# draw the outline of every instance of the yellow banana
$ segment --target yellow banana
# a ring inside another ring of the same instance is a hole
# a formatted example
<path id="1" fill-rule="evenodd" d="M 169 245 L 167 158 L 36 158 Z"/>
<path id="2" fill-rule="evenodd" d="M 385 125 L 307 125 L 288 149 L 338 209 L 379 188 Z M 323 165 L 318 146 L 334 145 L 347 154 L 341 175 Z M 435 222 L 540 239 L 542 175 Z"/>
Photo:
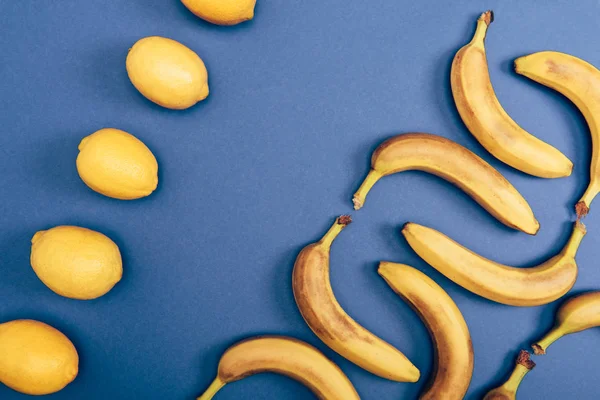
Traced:
<path id="1" fill-rule="evenodd" d="M 530 234 L 538 233 L 539 224 L 527 202 L 511 184 L 496 170 L 481 158 L 462 146 L 448 139 L 435 135 L 424 133 L 406 133 L 391 138 L 383 142 L 372 154 L 371 170 L 353 198 L 354 208 L 358 210 L 363 206 L 366 196 L 376 182 L 384 176 L 408 170 L 419 170 L 433 174 L 449 181 L 464 191 L 501 222 L 508 226 Z"/>
<path id="2" fill-rule="evenodd" d="M 318 398 L 324 400 L 359 400 L 360 398 L 352 384 L 340 368 L 315 348 L 307 343 L 290 337 L 278 336 L 262 336 L 248 339 L 235 344 L 224 353 L 219 363 L 217 376 L 208 389 L 196 400 L 210 400 L 225 385 L 255 374 L 266 372 L 282 374 L 298 381 L 311 389 Z"/>
<path id="3" fill-rule="evenodd" d="M 340 216 L 322 239 L 305 247 L 298 256 L 294 266 L 292 283 L 294 296 L 303 318 L 315 334 L 326 344 L 335 351 L 349 360 L 368 371 L 381 377 L 400 382 L 416 382 L 419 378 L 420 372 L 400 351 L 371 333 L 355 321 L 341 308 L 334 295 L 330 284 L 329 273 L 329 266 L 330 248 L 335 238 L 351 221 L 350 216 Z"/>
<path id="4" fill-rule="evenodd" d="M 447 293 L 428 276 L 410 266 L 388 262 L 380 262 L 378 272 L 396 293 L 411 306 L 420 317 L 430 333 L 434 346 L 435 356 L 434 369 L 427 387 L 420 396 L 420 400 L 462 400 L 467 392 L 472 376 L 474 360 L 471 338 L 467 325 L 459 309 Z"/>
<path id="5" fill-rule="evenodd" d="M 424 260 L 437 270 L 462 287 L 487 299 L 512 306 L 536 306 L 551 302 L 565 295 L 575 283 L 577 276 L 577 267 L 575 256 L 582 239 L 587 232 L 582 222 L 576 221 L 570 238 L 560 253 L 540 265 L 529 268 L 517 268 L 496 263 L 477 254 L 462 246 L 443 234 L 431 228 L 408 222 L 401 231 L 412 249 Z"/>
<path id="6" fill-rule="evenodd" d="M 475 33 L 471 41 L 457 52 L 453 61 L 451 72 L 451 86 L 457 108 L 466 126 L 479 142 L 495 157 L 514 168 L 532 175 L 544 178 L 556 178 L 568 176 L 572 173 L 573 163 L 557 149 L 535 137 L 520 127 L 506 112 L 498 101 L 490 80 L 484 43 L 487 30 L 493 19 L 493 11 L 487 11 L 479 17 Z"/>
<path id="7" fill-rule="evenodd" d="M 536 364 L 530 359 L 530 355 L 527 351 L 521 350 L 517 358 L 515 367 L 512 373 L 506 382 L 500 386 L 488 392 L 482 400 L 516 400 L 516 393 L 521 382 L 525 375 L 534 368 Z"/>
<path id="8" fill-rule="evenodd" d="M 592 65 L 576 57 L 567 54 L 551 51 L 543 51 L 515 59 L 515 71 L 520 74 L 561 93 L 573 102 L 583 114 L 588 124 L 591 133 L 593 149 L 590 170 L 590 183 L 584 194 L 577 204 L 576 209 L 578 217 L 584 216 L 589 212 L 589 208 L 592 201 L 600 191 L 600 71 Z"/>
<path id="9" fill-rule="evenodd" d="M 531 346 L 537 355 L 545 354 L 548 347 L 557 340 L 562 337 L 569 334 L 579 332 L 591 328 L 600 326 L 600 291 L 594 291 L 571 298 L 561 305 L 556 314 L 555 321 L 555 326 L 540 340 Z"/>

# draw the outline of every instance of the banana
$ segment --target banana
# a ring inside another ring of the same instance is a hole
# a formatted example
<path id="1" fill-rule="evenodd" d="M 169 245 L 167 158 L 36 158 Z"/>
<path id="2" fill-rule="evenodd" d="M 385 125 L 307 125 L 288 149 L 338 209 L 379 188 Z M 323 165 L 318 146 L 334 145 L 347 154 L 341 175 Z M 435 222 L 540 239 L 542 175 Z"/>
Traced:
<path id="1" fill-rule="evenodd" d="M 488 11 L 479 16 L 475 33 L 471 41 L 456 53 L 451 70 L 451 86 L 455 102 L 462 119 L 469 130 L 482 145 L 495 157 L 516 169 L 534 176 L 545 178 L 556 178 L 569 176 L 572 172 L 573 164 L 563 153 L 525 131 L 508 115 L 499 102 L 490 81 L 484 41 L 488 27 L 494 19 L 493 11 Z"/>
<path id="2" fill-rule="evenodd" d="M 406 133 L 391 138 L 383 142 L 373 153 L 371 162 L 372 168 L 353 198 L 354 208 L 358 210 L 363 206 L 366 196 L 376 182 L 384 176 L 407 170 L 419 170 L 436 175 L 454 184 L 464 191 L 501 222 L 508 226 L 533 235 L 539 230 L 539 224 L 527 202 L 511 184 L 496 170 L 481 158 L 462 146 L 448 139 L 435 135 L 424 133 Z"/>
<path id="3" fill-rule="evenodd" d="M 530 355 L 527 351 L 521 350 L 517 358 L 515 367 L 512 373 L 506 382 L 500 386 L 490 391 L 484 396 L 483 400 L 516 400 L 516 393 L 521 382 L 525 375 L 533 369 L 536 364 L 530 359 Z"/>
<path id="4" fill-rule="evenodd" d="M 319 399 L 328 400 L 361 400 L 352 384 L 340 368 L 315 348 L 307 343 L 290 337 L 280 336 L 260 336 L 241 341 L 228 349 L 223 355 L 219 363 L 217 376 L 208 389 L 196 400 L 210 400 L 225 385 L 255 374 L 266 372 L 271 372 L 281 374 L 296 380 L 310 388 Z"/>
<path id="5" fill-rule="evenodd" d="M 326 344 L 335 351 L 349 360 L 368 371 L 383 378 L 401 382 L 416 382 L 419 378 L 420 372 L 402 353 L 386 342 L 377 337 L 353 320 L 341 307 L 334 296 L 329 279 L 329 266 L 330 248 L 335 238 L 351 221 L 350 216 L 340 216 L 322 239 L 305 247 L 298 256 L 294 265 L 292 286 L 295 299 L 303 318 L 315 334 Z"/>
<path id="6" fill-rule="evenodd" d="M 462 400 L 467 392 L 473 372 L 474 360 L 471 338 L 467 325 L 459 309 L 447 293 L 428 276 L 410 266 L 388 262 L 380 262 L 378 272 L 393 290 L 414 309 L 426 326 L 431 336 L 435 352 L 434 370 L 426 388 L 420 396 L 420 400 Z"/>
<path id="7" fill-rule="evenodd" d="M 462 287 L 487 299 L 512 306 L 536 306 L 551 302 L 565 295 L 575 283 L 577 276 L 577 267 L 575 256 L 582 239 L 587 232 L 583 223 L 577 221 L 574 225 L 570 238 L 560 253 L 537 266 L 529 268 L 517 268 L 496 263 L 477 254 L 462 246 L 443 234 L 431 228 L 409 222 L 403 228 L 402 233 L 414 251 L 424 260 L 437 270 Z"/>
<path id="8" fill-rule="evenodd" d="M 516 72 L 561 93 L 573 102 L 579 109 L 585 117 L 591 133 L 593 149 L 590 170 L 590 182 L 587 189 L 575 207 L 578 217 L 583 217 L 589 212 L 589 208 L 592 201 L 600 191 L 600 71 L 590 64 L 576 57 L 567 54 L 551 51 L 544 51 L 517 58 L 514 63 Z"/>
<path id="9" fill-rule="evenodd" d="M 600 326 L 600 291 L 594 291 L 571 298 L 561 305 L 556 314 L 555 321 L 555 326 L 540 340 L 532 345 L 535 354 L 540 355 L 545 354 L 548 347 L 557 340 L 566 335 L 582 331 L 591 328 Z"/>

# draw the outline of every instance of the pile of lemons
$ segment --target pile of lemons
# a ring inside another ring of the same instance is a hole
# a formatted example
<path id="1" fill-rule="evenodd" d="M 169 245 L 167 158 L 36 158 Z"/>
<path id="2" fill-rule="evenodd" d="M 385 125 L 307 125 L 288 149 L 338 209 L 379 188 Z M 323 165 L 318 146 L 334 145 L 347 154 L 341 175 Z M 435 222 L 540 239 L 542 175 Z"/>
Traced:
<path id="1" fill-rule="evenodd" d="M 33 269 L 42 282 L 57 294 L 73 299 L 86 300 L 98 298 L 111 290 L 120 280 L 123 274 L 122 259 L 118 246 L 109 238 L 101 233 L 77 226 L 59 226 L 33 234 L 30 260 Z M 78 374 L 79 356 L 72 342 L 61 332 L 42 322 L 30 320 L 15 320 L 0 324 L 0 382 L 19 392 L 34 395 L 43 395 L 57 392 L 73 381 Z M 95 191 L 109 197 L 124 200 L 134 200 L 150 195 L 158 185 L 158 163 L 152 152 L 141 140 L 119 129 L 105 128 L 85 137 L 80 144 L 76 164 L 79 175 L 85 184 Z M 187 109 L 209 95 L 207 70 L 201 58 L 193 51 L 175 40 L 154 36 L 141 39 L 130 49 L 126 61 L 127 73 L 132 83 L 142 95 L 157 104 L 170 109 Z M 256 0 L 181 0 L 184 5 L 197 16 L 217 25 L 234 25 L 253 18 Z"/>

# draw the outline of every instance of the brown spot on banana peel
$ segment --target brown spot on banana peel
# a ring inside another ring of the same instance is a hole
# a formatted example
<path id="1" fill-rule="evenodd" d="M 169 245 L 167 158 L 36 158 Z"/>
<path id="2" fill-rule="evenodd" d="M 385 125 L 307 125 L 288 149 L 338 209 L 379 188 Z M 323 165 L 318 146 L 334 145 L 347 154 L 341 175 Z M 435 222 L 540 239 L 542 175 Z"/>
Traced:
<path id="1" fill-rule="evenodd" d="M 552 60 L 546 60 L 546 65 L 550 73 L 561 76 L 563 78 L 565 77 L 564 70 L 560 67 Z"/>

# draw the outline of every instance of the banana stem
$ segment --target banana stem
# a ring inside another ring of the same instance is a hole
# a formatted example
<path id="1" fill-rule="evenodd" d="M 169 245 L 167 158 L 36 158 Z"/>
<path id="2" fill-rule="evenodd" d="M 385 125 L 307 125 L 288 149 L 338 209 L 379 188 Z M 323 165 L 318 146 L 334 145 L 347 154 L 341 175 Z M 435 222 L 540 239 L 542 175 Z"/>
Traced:
<path id="1" fill-rule="evenodd" d="M 478 18 L 477 23 L 476 31 L 471 42 L 474 43 L 480 43 L 482 46 L 484 41 L 488 27 L 494 20 L 494 16 L 493 11 L 489 10 L 485 12 Z"/>
<path id="2" fill-rule="evenodd" d="M 211 400 L 213 397 L 225 384 L 218 376 L 211 384 L 208 388 L 201 396 L 196 399 L 198 400 Z"/>
<path id="3" fill-rule="evenodd" d="M 581 198 L 575 207 L 578 219 L 584 217 L 588 214 L 590 206 L 594 198 L 595 198 L 599 191 L 597 187 L 594 183 L 590 183 L 590 184 Z"/>
<path id="4" fill-rule="evenodd" d="M 587 232 L 585 225 L 581 221 L 577 220 L 574 225 L 574 227 L 570 238 L 565 246 L 565 253 L 574 258 L 583 238 Z"/>
<path id="5" fill-rule="evenodd" d="M 542 339 L 532 345 L 533 350 L 536 355 L 542 355 L 546 354 L 546 351 L 549 346 L 564 335 L 564 334 L 558 327 L 554 327 L 551 331 L 546 334 Z"/>
<path id="6" fill-rule="evenodd" d="M 326 233 L 319 242 L 321 244 L 327 248 L 331 247 L 332 243 L 339 234 L 346 226 L 352 222 L 352 218 L 348 215 L 344 215 L 337 218 L 335 222 Z"/>
<path id="7" fill-rule="evenodd" d="M 353 197 L 354 209 L 359 210 L 364 204 L 366 197 L 368 193 L 376 182 L 382 177 L 381 173 L 373 169 L 371 169 L 363 182 Z"/>
<path id="8" fill-rule="evenodd" d="M 515 395 L 521 382 L 525 376 L 530 370 L 526 367 L 518 363 L 512 373 L 508 379 L 503 385 L 504 388 Z"/>

